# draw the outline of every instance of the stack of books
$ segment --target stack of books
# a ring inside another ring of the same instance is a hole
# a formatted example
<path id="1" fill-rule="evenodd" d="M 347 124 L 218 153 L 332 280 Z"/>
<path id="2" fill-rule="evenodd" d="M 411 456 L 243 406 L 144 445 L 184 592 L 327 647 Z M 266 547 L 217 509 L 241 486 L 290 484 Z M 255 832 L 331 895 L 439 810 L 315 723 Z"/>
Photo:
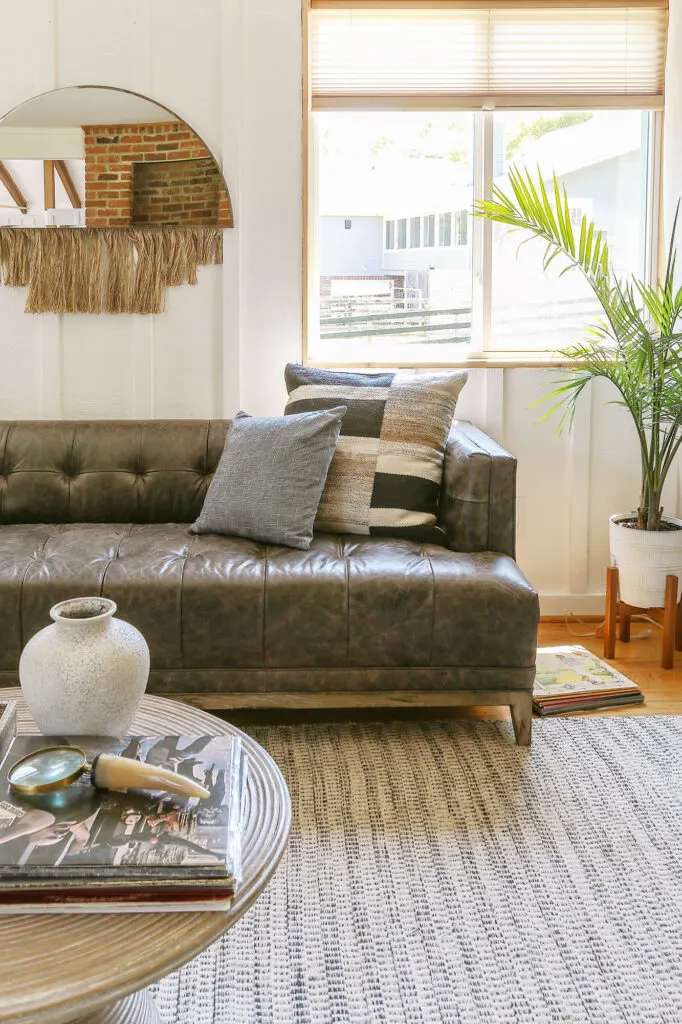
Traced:
<path id="1" fill-rule="evenodd" d="M 241 839 L 245 791 L 246 759 L 239 737 L 183 736 L 131 737 L 121 740 L 79 737 L 22 736 L 12 738 L 0 766 L 0 913 L 227 910 L 239 883 L 241 868 Z M 196 780 L 210 792 L 209 798 L 189 798 L 162 792 L 99 790 L 83 778 L 58 791 L 40 796 L 18 796 L 8 785 L 8 770 L 18 759 L 45 746 L 67 742 L 79 747 L 91 758 L 100 753 L 110 753 L 165 767 Z"/>
<path id="2" fill-rule="evenodd" d="M 538 715 L 546 716 L 574 711 L 584 711 L 639 704 L 643 703 L 644 695 L 636 684 L 580 645 L 539 648 L 536 663 L 536 677 L 533 692 L 533 709 Z"/>

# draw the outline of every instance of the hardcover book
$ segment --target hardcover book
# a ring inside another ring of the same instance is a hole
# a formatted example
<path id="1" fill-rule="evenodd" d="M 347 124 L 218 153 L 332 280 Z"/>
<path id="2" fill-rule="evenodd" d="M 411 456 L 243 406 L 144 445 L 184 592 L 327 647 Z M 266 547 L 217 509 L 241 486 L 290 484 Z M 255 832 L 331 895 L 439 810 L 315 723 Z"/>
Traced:
<path id="1" fill-rule="evenodd" d="M 26 913 L 27 905 L 52 904 L 52 909 L 112 909 L 117 902 L 121 909 L 159 909 L 163 904 L 174 903 L 174 909 L 207 909 L 212 905 L 227 906 L 241 873 L 241 835 L 246 765 L 239 737 L 196 736 L 130 737 L 123 740 L 81 737 L 15 736 L 0 768 L 0 912 L 15 906 Z M 99 790 L 83 778 L 61 790 L 41 796 L 18 796 L 9 786 L 8 773 L 12 765 L 27 754 L 54 743 L 71 743 L 85 751 L 89 761 L 98 753 L 109 753 L 172 769 L 198 781 L 211 793 L 208 799 L 190 798 L 162 792 Z"/>

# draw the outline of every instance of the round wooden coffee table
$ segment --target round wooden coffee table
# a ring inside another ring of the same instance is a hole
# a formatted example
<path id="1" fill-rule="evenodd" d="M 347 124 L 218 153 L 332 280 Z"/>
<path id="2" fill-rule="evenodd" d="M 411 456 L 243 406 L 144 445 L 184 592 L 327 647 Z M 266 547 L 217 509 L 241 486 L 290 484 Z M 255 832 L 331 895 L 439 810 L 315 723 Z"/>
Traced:
<path id="1" fill-rule="evenodd" d="M 75 915 L 64 914 L 0 916 L 0 1022 L 19 1024 L 157 1024 L 160 1020 L 147 986 L 191 960 L 228 930 L 258 897 L 276 869 L 286 845 L 292 821 L 289 793 L 280 771 L 265 750 L 238 729 L 201 710 L 163 698 L 145 696 L 133 728 L 138 735 L 180 734 L 241 735 L 249 760 L 247 804 L 243 857 L 243 880 L 228 912 L 107 914 Z M 18 732 L 38 733 L 18 688 L 1 690 L 2 697 L 17 701 Z"/>

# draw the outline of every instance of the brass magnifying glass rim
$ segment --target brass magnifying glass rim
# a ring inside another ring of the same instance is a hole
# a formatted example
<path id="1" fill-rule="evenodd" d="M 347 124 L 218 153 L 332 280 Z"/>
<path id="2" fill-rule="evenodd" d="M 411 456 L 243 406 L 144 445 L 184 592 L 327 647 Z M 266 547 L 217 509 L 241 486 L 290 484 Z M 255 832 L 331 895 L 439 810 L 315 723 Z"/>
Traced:
<path id="1" fill-rule="evenodd" d="M 25 795 L 31 795 L 42 794 L 57 791 L 70 785 L 82 776 L 89 767 L 86 754 L 82 749 L 75 746 L 64 744 L 59 744 L 40 748 L 22 757 L 13 764 L 8 773 L 9 786 L 18 793 Z M 76 752 L 81 755 L 81 764 L 71 774 L 53 782 L 37 784 L 23 783 L 16 783 L 12 781 L 13 772 L 22 765 L 33 760 L 38 756 L 47 753 L 61 750 L 68 750 Z"/>

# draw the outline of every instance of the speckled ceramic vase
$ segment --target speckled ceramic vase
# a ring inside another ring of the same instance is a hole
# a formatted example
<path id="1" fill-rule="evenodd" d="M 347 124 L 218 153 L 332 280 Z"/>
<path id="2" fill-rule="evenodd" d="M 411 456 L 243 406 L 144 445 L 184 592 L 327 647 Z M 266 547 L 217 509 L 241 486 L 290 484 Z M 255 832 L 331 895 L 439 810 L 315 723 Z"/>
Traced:
<path id="1" fill-rule="evenodd" d="M 42 733 L 50 735 L 93 735 L 122 736 L 128 733 L 147 684 L 150 663 L 148 646 L 143 636 L 134 626 L 113 617 L 117 607 L 113 601 L 98 596 L 67 600 L 55 605 L 49 612 L 54 623 L 33 636 L 22 652 L 19 667 L 20 682 L 29 708 Z"/>

